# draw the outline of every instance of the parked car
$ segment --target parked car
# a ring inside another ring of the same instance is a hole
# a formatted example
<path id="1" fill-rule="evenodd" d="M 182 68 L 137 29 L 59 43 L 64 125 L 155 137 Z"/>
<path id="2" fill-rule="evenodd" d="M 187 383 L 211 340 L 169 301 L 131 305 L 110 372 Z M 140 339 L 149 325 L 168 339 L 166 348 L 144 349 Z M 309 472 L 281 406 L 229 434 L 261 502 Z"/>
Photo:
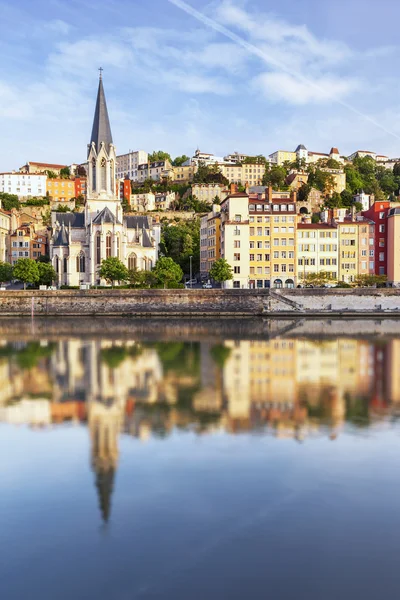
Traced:
<path id="1" fill-rule="evenodd" d="M 212 289 L 212 284 L 209 282 L 205 282 L 207 283 L 204 283 L 202 287 L 204 288 L 202 289 Z"/>
<path id="2" fill-rule="evenodd" d="M 185 287 L 189 287 L 189 288 L 197 284 L 197 280 L 195 279 L 190 280 L 186 281 L 185 286 Z"/>

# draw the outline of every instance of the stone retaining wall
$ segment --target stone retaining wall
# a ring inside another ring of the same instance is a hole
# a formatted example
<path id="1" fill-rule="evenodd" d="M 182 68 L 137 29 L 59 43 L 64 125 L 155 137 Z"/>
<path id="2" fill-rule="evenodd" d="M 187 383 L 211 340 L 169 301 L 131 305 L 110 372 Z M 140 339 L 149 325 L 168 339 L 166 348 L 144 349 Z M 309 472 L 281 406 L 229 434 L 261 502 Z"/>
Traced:
<path id="1" fill-rule="evenodd" d="M 400 317 L 400 289 L 362 289 L 356 290 L 338 289 L 250 290 L 110 290 L 74 290 L 52 291 L 0 291 L 0 316 L 30 316 L 32 312 L 36 316 L 176 316 L 209 317 L 223 316 L 234 317 L 275 316 L 283 317 L 340 316 L 382 316 Z"/>

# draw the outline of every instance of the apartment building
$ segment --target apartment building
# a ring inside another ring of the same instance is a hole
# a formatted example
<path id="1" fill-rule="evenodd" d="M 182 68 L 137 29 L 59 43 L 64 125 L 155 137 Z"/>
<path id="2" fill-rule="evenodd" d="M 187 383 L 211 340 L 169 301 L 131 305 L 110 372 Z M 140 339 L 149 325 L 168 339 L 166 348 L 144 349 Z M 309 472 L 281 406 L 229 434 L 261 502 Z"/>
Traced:
<path id="1" fill-rule="evenodd" d="M 279 288 L 283 287 L 292 288 L 296 286 L 296 228 L 298 216 L 296 214 L 296 204 L 292 195 L 292 199 L 284 198 L 274 198 L 271 203 L 271 287 L 275 287 Z"/>
<path id="2" fill-rule="evenodd" d="M 217 259 L 221 257 L 221 221 L 220 206 L 214 204 L 211 211 L 207 214 L 201 217 L 200 230 L 200 271 L 202 277 L 207 277 L 212 265 Z"/>
<path id="3" fill-rule="evenodd" d="M 357 220 L 346 220 L 338 224 L 339 238 L 340 242 L 339 259 L 339 280 L 348 283 L 352 283 L 360 275 L 374 274 L 375 270 L 375 224 L 367 219 L 361 218 Z"/>
<path id="4" fill-rule="evenodd" d="M 24 166 L 20 167 L 19 172 L 26 174 L 46 174 L 47 171 L 51 171 L 57 175 L 60 175 L 61 170 L 67 167 L 67 165 L 63 165 L 51 163 L 35 162 L 27 162 Z"/>
<path id="5" fill-rule="evenodd" d="M 198 200 L 203 202 L 212 204 L 217 197 L 220 202 L 229 193 L 225 186 L 221 184 L 192 184 L 191 189 L 191 193 L 193 197 L 195 196 Z"/>
<path id="6" fill-rule="evenodd" d="M 47 175 L 43 174 L 28 174 L 11 172 L 9 173 L 0 173 L 0 192 L 16 195 L 20 198 L 42 197 L 46 195 L 46 187 Z"/>
<path id="7" fill-rule="evenodd" d="M 173 166 L 171 170 L 170 176 L 171 180 L 172 180 L 178 183 L 189 183 L 193 181 L 194 175 L 197 170 L 197 165 L 190 163 L 191 164 L 186 164 L 179 166 Z"/>
<path id="8" fill-rule="evenodd" d="M 142 212 L 148 211 L 152 211 L 156 209 L 156 197 L 154 193 L 151 192 L 147 193 L 130 194 L 130 205 L 132 210 Z"/>
<path id="9" fill-rule="evenodd" d="M 21 226 L 14 231 L 9 237 L 9 255 L 11 258 L 11 262 L 13 265 L 21 258 L 30 258 L 35 260 L 41 256 L 47 254 L 47 237 L 45 233 L 36 233 L 33 226 Z"/>
<path id="10" fill-rule="evenodd" d="M 123 179 L 127 177 L 133 181 L 138 181 L 138 167 L 148 162 L 148 153 L 142 150 L 136 151 L 130 151 L 127 153 L 122 155 L 118 155 L 116 159 L 116 179 Z"/>
<path id="11" fill-rule="evenodd" d="M 395 287 L 400 287 L 400 207 L 390 208 L 387 218 L 389 252 L 387 264 L 388 272 L 387 270 L 388 281 Z"/>
<path id="12" fill-rule="evenodd" d="M 222 201 L 220 209 L 221 211 L 221 255 L 231 266 L 233 270 L 233 280 L 225 282 L 224 287 L 237 289 L 249 287 L 249 278 L 250 274 L 249 267 L 249 218 L 248 197 L 246 193 L 238 193 L 231 194 Z"/>
<path id="13" fill-rule="evenodd" d="M 85 199 L 87 195 L 87 179 L 84 177 L 75 177 L 74 180 L 75 193 L 75 197 L 77 198 L 82 195 Z"/>
<path id="14" fill-rule="evenodd" d="M 336 225 L 331 225 L 323 223 L 298 223 L 297 228 L 297 282 L 303 282 L 308 275 L 323 271 L 329 273 L 332 280 L 337 280 L 339 271 L 339 257 L 338 230 Z"/>
<path id="15" fill-rule="evenodd" d="M 388 242 L 387 219 L 390 209 L 399 207 L 400 203 L 392 203 L 388 201 L 379 201 L 373 203 L 368 210 L 362 212 L 362 215 L 369 220 L 374 222 L 375 226 L 375 244 L 374 248 L 375 270 L 376 275 L 388 275 Z"/>
<path id="16" fill-rule="evenodd" d="M 11 231 L 11 226 L 12 220 L 11 213 L 2 209 L 1 206 L 1 199 L 0 202 L 0 262 L 9 262 L 9 258 L 8 237 Z"/>
<path id="17" fill-rule="evenodd" d="M 256 185 L 261 185 L 265 172 L 266 166 L 262 164 L 251 163 L 247 164 L 230 164 L 220 163 L 219 166 L 220 170 L 230 183 L 253 186 Z"/>
<path id="18" fill-rule="evenodd" d="M 146 163 L 138 165 L 138 172 L 137 181 L 142 184 L 146 179 L 151 179 L 155 181 L 160 181 L 171 177 L 172 169 L 171 163 L 168 160 L 164 161 L 158 161 L 150 163 Z"/>
<path id="19" fill-rule="evenodd" d="M 155 201 L 156 209 L 162 211 L 169 210 L 176 199 L 176 193 L 174 192 L 163 192 L 159 193 L 155 193 Z"/>
<path id="20" fill-rule="evenodd" d="M 333 159 L 340 163 L 344 163 L 344 159 L 340 155 L 339 151 L 336 147 L 332 147 L 329 153 L 324 153 L 309 151 L 303 144 L 299 144 L 294 152 L 291 151 L 279 150 L 269 155 L 270 162 L 277 165 L 282 165 L 286 162 L 293 162 L 297 160 L 304 160 L 306 164 L 312 164 L 324 159 Z"/>
<path id="21" fill-rule="evenodd" d="M 46 187 L 46 192 L 48 196 L 50 196 L 51 200 L 55 202 L 65 202 L 70 200 L 75 197 L 75 185 L 74 181 L 69 179 L 55 178 L 47 178 Z"/>

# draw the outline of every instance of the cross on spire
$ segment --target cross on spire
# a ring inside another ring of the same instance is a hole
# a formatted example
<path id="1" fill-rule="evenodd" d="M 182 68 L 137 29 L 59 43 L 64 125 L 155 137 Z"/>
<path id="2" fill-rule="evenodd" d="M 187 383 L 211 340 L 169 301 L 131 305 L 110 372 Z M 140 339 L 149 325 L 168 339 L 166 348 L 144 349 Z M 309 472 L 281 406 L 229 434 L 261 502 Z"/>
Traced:
<path id="1" fill-rule="evenodd" d="M 99 77 L 100 81 L 102 79 L 102 75 L 103 69 L 101 66 L 98 70 L 99 70 Z"/>

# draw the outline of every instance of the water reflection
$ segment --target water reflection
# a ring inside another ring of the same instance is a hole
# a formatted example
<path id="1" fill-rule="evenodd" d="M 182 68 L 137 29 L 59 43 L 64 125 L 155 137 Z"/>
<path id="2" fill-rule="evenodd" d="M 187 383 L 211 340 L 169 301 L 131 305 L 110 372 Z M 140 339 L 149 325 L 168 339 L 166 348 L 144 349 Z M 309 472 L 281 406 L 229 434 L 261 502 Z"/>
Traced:
<path id="1" fill-rule="evenodd" d="M 140 340 L 103 340 L 74 338 L 58 341 L 44 339 L 40 342 L 2 342 L 0 346 L 0 421 L 12 424 L 26 424 L 35 428 L 55 426 L 66 422 L 87 424 L 91 442 L 91 461 L 103 520 L 107 522 L 110 515 L 112 490 L 119 459 L 119 435 L 123 433 L 145 440 L 152 436 L 165 437 L 177 429 L 189 429 L 200 434 L 210 434 L 217 431 L 235 433 L 252 430 L 279 438 L 293 438 L 301 442 L 320 433 L 335 440 L 347 422 L 364 428 L 381 419 L 394 418 L 400 413 L 400 339 L 382 338 L 377 341 L 353 338 L 316 339 L 283 337 L 263 341 L 227 340 L 222 342 L 196 341 L 149 342 Z"/>

